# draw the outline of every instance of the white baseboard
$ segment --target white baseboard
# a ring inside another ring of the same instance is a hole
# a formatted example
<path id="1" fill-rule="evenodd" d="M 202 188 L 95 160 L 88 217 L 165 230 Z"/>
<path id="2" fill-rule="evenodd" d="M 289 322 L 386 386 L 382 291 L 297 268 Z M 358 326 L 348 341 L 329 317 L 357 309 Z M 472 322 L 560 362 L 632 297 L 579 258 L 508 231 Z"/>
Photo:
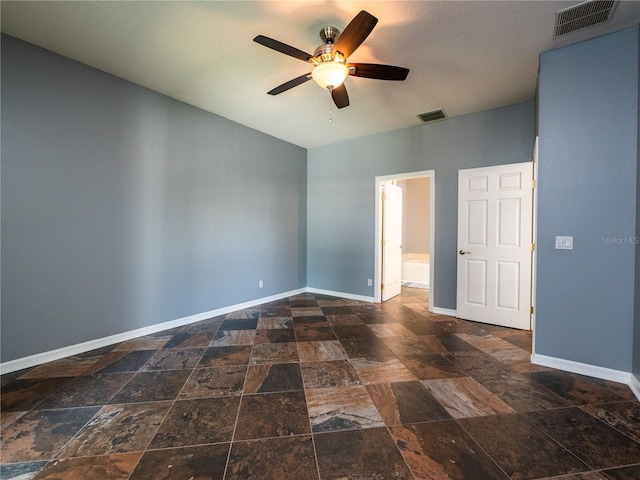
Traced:
<path id="1" fill-rule="evenodd" d="M 629 383 L 629 386 L 632 391 L 639 401 L 640 401 L 640 380 L 636 376 L 632 374 L 631 379 Z"/>
<path id="2" fill-rule="evenodd" d="M 325 295 L 360 301 L 372 303 L 375 302 L 375 298 L 371 297 L 340 292 L 326 290 L 308 287 L 307 287 L 305 292 Z"/>
<path id="3" fill-rule="evenodd" d="M 197 314 L 112 335 L 29 356 L 6 362 L 0 364 L 0 373 L 5 374 L 68 357 L 136 338 L 187 325 L 218 316 L 285 298 L 307 292 L 305 288 L 294 290 L 274 295 Z"/>
<path id="4" fill-rule="evenodd" d="M 444 315 L 456 317 L 457 315 L 457 311 L 455 310 L 436 307 L 431 307 L 430 311 L 433 313 L 440 315 Z"/>
<path id="5" fill-rule="evenodd" d="M 366 302 L 374 302 L 375 298 L 371 297 L 307 287 L 249 301 L 145 327 L 41 353 L 6 362 L 0 364 L 0 373 L 5 374 L 64 358 L 125 341 L 178 327 L 187 325 L 218 316 L 304 293 L 313 293 Z M 629 385 L 635 396 L 640 400 L 640 380 L 634 375 L 630 373 L 533 353 L 530 361 L 535 364 Z M 456 316 L 456 310 L 432 307 L 430 312 L 441 315 Z"/>
<path id="6" fill-rule="evenodd" d="M 640 384 L 631 373 L 577 362 L 538 354 L 532 354 L 531 361 L 534 364 L 553 368 L 579 374 L 629 385 L 633 391 L 632 383 L 632 379 L 636 380 L 636 385 L 640 388 Z M 638 396 L 635 390 L 634 395 Z"/>

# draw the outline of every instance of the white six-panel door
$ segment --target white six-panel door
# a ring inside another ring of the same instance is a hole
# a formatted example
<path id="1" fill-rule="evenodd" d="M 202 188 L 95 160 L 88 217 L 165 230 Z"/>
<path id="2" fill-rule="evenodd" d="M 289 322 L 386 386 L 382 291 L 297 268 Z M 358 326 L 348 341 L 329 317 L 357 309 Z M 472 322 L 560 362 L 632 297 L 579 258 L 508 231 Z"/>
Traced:
<path id="1" fill-rule="evenodd" d="M 457 284 L 457 316 L 464 319 L 521 329 L 531 329 L 531 269 L 532 247 L 532 162 L 464 170 L 459 171 L 458 207 Z"/>

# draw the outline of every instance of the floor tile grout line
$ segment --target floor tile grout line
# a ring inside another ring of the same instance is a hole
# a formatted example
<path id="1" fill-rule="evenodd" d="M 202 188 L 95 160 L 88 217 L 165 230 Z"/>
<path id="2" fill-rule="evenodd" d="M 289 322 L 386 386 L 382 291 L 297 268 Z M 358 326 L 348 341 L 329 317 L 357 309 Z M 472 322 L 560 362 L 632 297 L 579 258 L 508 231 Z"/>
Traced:
<path id="1" fill-rule="evenodd" d="M 562 370 L 546 370 L 530 372 L 525 372 L 519 373 L 529 381 L 533 382 L 545 391 L 550 392 L 562 398 L 572 406 L 579 407 L 590 405 L 603 405 L 611 403 L 634 402 L 637 400 L 632 400 L 626 399 L 617 393 L 613 394 L 620 399 L 611 402 L 583 403 L 570 400 L 555 392 L 546 386 L 534 379 L 530 379 L 528 374 L 561 372 L 572 377 L 577 378 L 574 376 L 582 377 L 586 376 L 577 373 L 565 372 Z M 588 376 L 585 378 L 594 378 Z"/>
<path id="2" fill-rule="evenodd" d="M 138 405 L 164 403 L 171 403 L 171 405 L 168 409 L 162 421 L 160 421 L 158 427 L 150 437 L 149 441 L 143 449 L 133 451 L 104 453 L 96 455 L 87 455 L 76 457 L 67 457 L 59 458 L 57 459 L 70 458 L 80 458 L 98 456 L 105 456 L 120 453 L 132 453 L 145 452 L 155 436 L 175 402 L 175 400 L 149 400 L 141 402 L 131 402 L 108 404 L 101 407 L 96 413 L 69 441 L 75 439 L 80 432 L 106 407 L 111 406 L 119 406 Z M 65 447 L 69 444 L 67 443 Z"/>
<path id="3" fill-rule="evenodd" d="M 247 361 L 247 368 L 245 371 L 245 375 L 243 385 L 238 404 L 238 410 L 236 414 L 236 417 L 233 430 L 229 444 L 229 448 L 227 454 L 223 476 L 223 479 L 226 479 L 229 471 L 230 464 L 233 447 L 235 440 L 236 433 L 238 428 L 238 424 L 245 394 L 245 390 L 248 376 L 248 370 L 253 352 L 255 343 L 252 342 L 251 347 L 251 351 L 249 357 Z M 259 323 L 259 317 L 258 320 Z"/>
<path id="4" fill-rule="evenodd" d="M 580 408 L 589 406 L 594 407 L 612 405 L 622 404 L 629 403 L 635 404 L 636 403 L 640 403 L 640 401 L 638 400 L 615 400 L 617 401 L 602 402 L 590 403 L 586 403 L 578 405 L 574 405 Z"/>
<path id="5" fill-rule="evenodd" d="M 312 436 L 314 444 L 314 450 L 316 458 L 316 462 L 318 469 L 318 474 L 320 477 L 319 465 L 316 447 L 315 446 L 315 435 L 319 433 L 322 434 L 326 434 L 338 432 L 351 431 L 356 431 L 365 429 L 367 428 L 359 428 L 343 429 L 333 430 L 326 432 L 313 432 L 313 426 L 311 425 L 312 431 L 313 433 Z M 407 463 L 404 457 L 400 451 L 400 456 L 413 478 L 415 477 L 411 469 Z M 386 429 L 386 430 L 394 444 L 395 448 L 399 450 L 389 430 L 388 426 L 383 425 Z M 356 375 L 361 383 L 360 386 L 365 387 L 366 392 L 366 384 L 362 382 L 356 370 Z M 351 360 L 353 359 L 347 355 L 346 361 L 353 367 Z M 337 337 L 335 330 L 333 329 L 333 325 L 329 324 L 335 336 Z M 346 338 L 342 339 L 338 338 L 338 341 L 343 340 L 348 340 L 351 338 Z M 308 390 L 305 385 L 305 398 Z M 373 404 L 376 409 L 380 415 L 377 406 Z M 311 423 L 311 419 L 309 414 L 309 419 L 310 423 Z M 392 358 L 397 358 L 394 354 Z M 368 394 L 370 399 L 370 396 L 367 390 L 367 396 Z M 365 326 L 370 327 L 366 323 Z M 354 338 L 357 339 L 358 337 Z"/>
<path id="6" fill-rule="evenodd" d="M 596 416 L 585 410 L 581 407 L 592 406 L 596 406 L 600 404 L 594 405 L 586 405 L 575 407 L 587 414 L 592 418 L 600 423 L 606 427 L 610 428 L 629 439 L 635 443 L 640 445 L 640 440 L 636 440 L 627 433 L 619 429 L 616 425 L 612 425 L 607 423 L 602 419 Z"/>
<path id="7" fill-rule="evenodd" d="M 385 423 L 385 427 L 393 443 L 405 464 L 413 479 L 416 480 L 416 475 L 405 457 L 405 456 L 399 446 L 394 437 L 392 432 L 391 431 L 391 426 Z M 402 424 L 398 425 L 395 426 L 405 426 Z"/>
<path id="8" fill-rule="evenodd" d="M 69 377 L 73 379 L 71 380 L 70 380 L 61 385 L 61 386 L 49 395 L 40 401 L 33 405 L 30 409 L 25 411 L 26 412 L 37 411 L 37 407 L 46 402 L 47 400 L 60 391 L 66 386 L 78 378 L 78 376 L 74 376 L 76 377 Z M 49 377 L 52 378 L 61 378 L 59 377 Z M 45 378 L 44 380 L 48 379 L 49 378 Z M 64 378 L 66 377 L 61 377 Z"/>
<path id="9" fill-rule="evenodd" d="M 462 425 L 458 420 L 461 419 L 451 418 L 462 430 L 478 447 L 493 463 L 500 471 L 504 473 L 505 477 L 508 479 L 512 478 L 503 468 L 490 452 L 486 450 L 484 446 Z M 507 414 L 510 415 L 515 415 L 513 414 Z"/>
<path id="10" fill-rule="evenodd" d="M 84 429 L 99 412 L 102 408 L 101 406 L 97 412 L 82 425 L 76 432 L 73 436 L 69 438 L 65 444 L 58 450 L 53 454 L 52 458 L 46 459 L 36 460 L 39 461 L 46 461 L 47 463 L 43 466 L 41 470 L 45 468 L 49 463 L 54 462 L 62 459 L 59 456 L 73 439 L 77 436 L 78 433 Z M 14 463 L 24 463 L 22 462 L 11 462 Z M 87 408 L 85 407 L 77 407 L 80 408 Z"/>
<path id="11" fill-rule="evenodd" d="M 60 457 L 60 455 L 68 446 L 70 442 L 74 440 L 103 409 L 110 404 L 109 402 L 128 384 L 150 359 L 151 357 L 136 372 L 117 372 L 120 373 L 134 373 L 120 388 L 117 392 L 108 399 L 106 403 L 102 405 L 69 407 L 70 409 L 89 408 L 95 408 L 99 407 L 95 414 L 82 425 L 53 456 L 51 459 L 47 459 L 47 464 L 43 465 L 43 470 L 51 462 L 62 460 L 65 457 Z M 84 375 L 80 374 L 74 376 L 73 379 L 67 382 L 54 392 L 49 395 L 35 405 L 27 412 L 34 411 L 67 410 L 65 408 L 36 410 L 36 407 L 42 404 L 69 384 Z M 83 372 L 90 370 L 91 366 L 84 370 Z M 135 402 L 138 403 L 149 403 L 147 402 Z M 98 374 L 95 371 L 92 375 Z M 77 458 L 75 457 L 67 457 L 70 458 Z"/>
<path id="12" fill-rule="evenodd" d="M 303 389 L 305 401 L 305 407 L 307 411 L 307 415 L 312 443 L 314 455 L 314 460 L 316 468 L 317 478 L 321 480 L 322 478 L 320 471 L 319 458 L 318 456 L 316 443 L 315 434 L 311 417 L 311 414 L 309 410 L 309 403 L 308 399 L 306 382 L 302 373 L 302 361 L 300 361 L 300 369 Z M 299 346 L 301 342 L 298 339 L 298 334 L 295 330 L 295 322 L 294 324 L 294 337 L 296 340 L 296 347 L 298 351 L 298 357 L 300 360 L 300 350 Z"/>
<path id="13" fill-rule="evenodd" d="M 617 465 L 617 466 L 601 468 L 596 470 L 593 470 L 593 472 L 597 473 L 620 469 L 623 468 L 627 468 L 640 467 L 640 463 L 630 463 L 632 464 L 622 465 Z"/>
<path id="14" fill-rule="evenodd" d="M 307 411 L 307 418 L 309 425 L 310 435 L 312 442 L 313 449 L 314 455 L 314 460 L 318 479 L 322 479 L 320 472 L 319 462 L 316 444 L 315 439 L 315 434 L 313 430 L 313 426 L 309 409 L 309 403 L 307 394 L 307 390 L 304 378 L 302 374 L 302 369 L 300 366 L 301 372 L 301 376 L 303 385 L 303 389 L 305 401 L 305 407 Z"/>
<path id="15" fill-rule="evenodd" d="M 543 384 L 538 382 L 535 380 L 530 378 L 528 374 L 532 373 L 534 374 L 540 372 L 525 372 L 522 374 L 528 381 L 532 382 L 536 386 L 542 388 L 543 391 L 548 392 L 561 398 L 569 404 L 568 406 L 553 407 L 547 410 L 552 410 L 572 407 L 579 408 L 583 406 L 592 405 L 599 405 L 600 403 L 593 404 L 581 402 L 574 400 L 569 399 L 554 391 L 550 388 Z M 607 403 L 615 403 L 613 402 L 604 402 Z"/>
<path id="16" fill-rule="evenodd" d="M 148 450 L 158 432 L 169 416 L 169 415 L 179 398 L 185 386 L 193 375 L 194 372 L 198 364 L 204 355 L 206 348 L 204 348 L 200 357 L 185 381 L 176 396 L 172 401 L 170 406 L 163 417 L 154 433 L 150 437 L 138 460 L 127 478 L 131 478 L 142 459 Z M 138 374 L 144 368 L 144 364 L 138 371 Z M 135 376 L 135 374 L 128 380 L 131 381 Z M 162 350 L 162 348 L 156 351 L 157 352 Z M 164 344 L 166 345 L 170 340 L 169 340 Z M 149 362 L 153 356 L 145 364 Z M 111 398 L 115 398 L 115 395 Z M 120 390 L 125 387 L 123 386 Z"/>
<path id="17" fill-rule="evenodd" d="M 570 454 L 575 458 L 581 463 L 589 468 L 588 472 L 589 471 L 593 471 L 597 468 L 589 463 L 588 464 L 588 459 L 584 459 L 567 446 L 566 446 L 559 440 L 555 438 L 550 434 L 546 432 L 538 426 L 523 413 L 517 413 L 517 415 L 526 421 L 536 430 L 541 433 Z M 578 407 L 573 406 L 571 407 L 564 407 L 564 409 L 576 408 Z M 552 409 L 555 410 L 562 410 L 560 409 Z"/>

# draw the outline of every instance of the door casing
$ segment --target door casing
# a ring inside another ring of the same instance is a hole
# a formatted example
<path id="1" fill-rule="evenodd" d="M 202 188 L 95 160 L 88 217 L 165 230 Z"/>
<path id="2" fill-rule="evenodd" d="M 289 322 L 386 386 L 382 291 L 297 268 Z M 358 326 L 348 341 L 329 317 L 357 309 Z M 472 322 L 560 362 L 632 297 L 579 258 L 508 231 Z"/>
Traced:
<path id="1" fill-rule="evenodd" d="M 434 255 L 435 221 L 435 170 L 427 170 L 414 172 L 404 173 L 375 177 L 375 246 L 374 250 L 375 254 L 374 277 L 373 281 L 374 289 L 374 300 L 377 304 L 381 302 L 382 266 L 382 203 L 381 199 L 383 183 L 392 180 L 404 180 L 427 177 L 430 178 L 430 288 L 430 298 L 433 298 L 434 292 L 437 288 L 434 272 L 434 265 L 437 260 Z M 429 302 L 429 308 L 432 312 L 432 302 Z"/>

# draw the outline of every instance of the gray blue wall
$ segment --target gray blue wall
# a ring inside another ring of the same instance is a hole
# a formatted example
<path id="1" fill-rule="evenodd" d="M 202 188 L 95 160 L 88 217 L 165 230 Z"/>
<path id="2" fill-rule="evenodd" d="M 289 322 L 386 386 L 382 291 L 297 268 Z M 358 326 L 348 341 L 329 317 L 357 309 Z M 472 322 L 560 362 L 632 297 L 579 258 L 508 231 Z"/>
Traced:
<path id="1" fill-rule="evenodd" d="M 635 304 L 634 327 L 633 364 L 632 371 L 640 385 L 640 251 L 638 246 L 636 251 L 635 274 Z M 637 109 L 638 115 L 637 165 L 636 200 L 636 238 L 640 240 L 640 92 L 638 98 L 638 107 Z M 638 63 L 638 77 L 640 80 L 640 60 Z M 638 35 L 638 50 L 640 53 L 640 35 Z"/>
<path id="2" fill-rule="evenodd" d="M 308 224 L 307 283 L 309 287 L 372 297 L 375 290 L 367 285 L 367 279 L 374 278 L 375 258 L 375 177 L 379 176 L 435 169 L 435 249 L 433 261 L 435 266 L 435 283 L 432 287 L 432 302 L 437 308 L 456 309 L 457 183 L 458 169 L 531 161 L 533 151 L 535 118 L 534 103 L 530 102 L 434 123 L 311 149 L 308 153 Z"/>
<path id="3" fill-rule="evenodd" d="M 303 287 L 306 283 L 306 150 L 297 147 L 12 38 L 2 36 L 2 362 Z M 264 289 L 258 289 L 258 280 L 264 280 Z"/>
<path id="4" fill-rule="evenodd" d="M 640 286 L 636 284 L 638 246 L 633 241 L 636 234 L 638 173 L 638 27 L 622 31 L 542 54 L 539 85 L 539 171 L 538 254 L 536 348 L 538 354 L 629 372 L 632 365 L 635 297 Z M 571 251 L 553 249 L 555 235 L 573 235 L 575 248 Z"/>
<path id="5" fill-rule="evenodd" d="M 2 362 L 307 286 L 365 296 L 374 296 L 366 281 L 374 275 L 375 176 L 434 169 L 436 173 L 435 272 L 432 301 L 436 307 L 455 310 L 456 270 L 457 170 L 530 160 L 536 119 L 532 102 L 308 150 L 299 148 L 19 41 L 2 36 Z M 536 349 L 539 354 L 640 374 L 640 247 L 622 239 L 640 235 L 640 131 L 638 85 L 640 74 L 638 27 L 542 54 L 537 121 L 540 135 Z M 574 251 L 555 251 L 554 235 L 574 235 Z"/>

